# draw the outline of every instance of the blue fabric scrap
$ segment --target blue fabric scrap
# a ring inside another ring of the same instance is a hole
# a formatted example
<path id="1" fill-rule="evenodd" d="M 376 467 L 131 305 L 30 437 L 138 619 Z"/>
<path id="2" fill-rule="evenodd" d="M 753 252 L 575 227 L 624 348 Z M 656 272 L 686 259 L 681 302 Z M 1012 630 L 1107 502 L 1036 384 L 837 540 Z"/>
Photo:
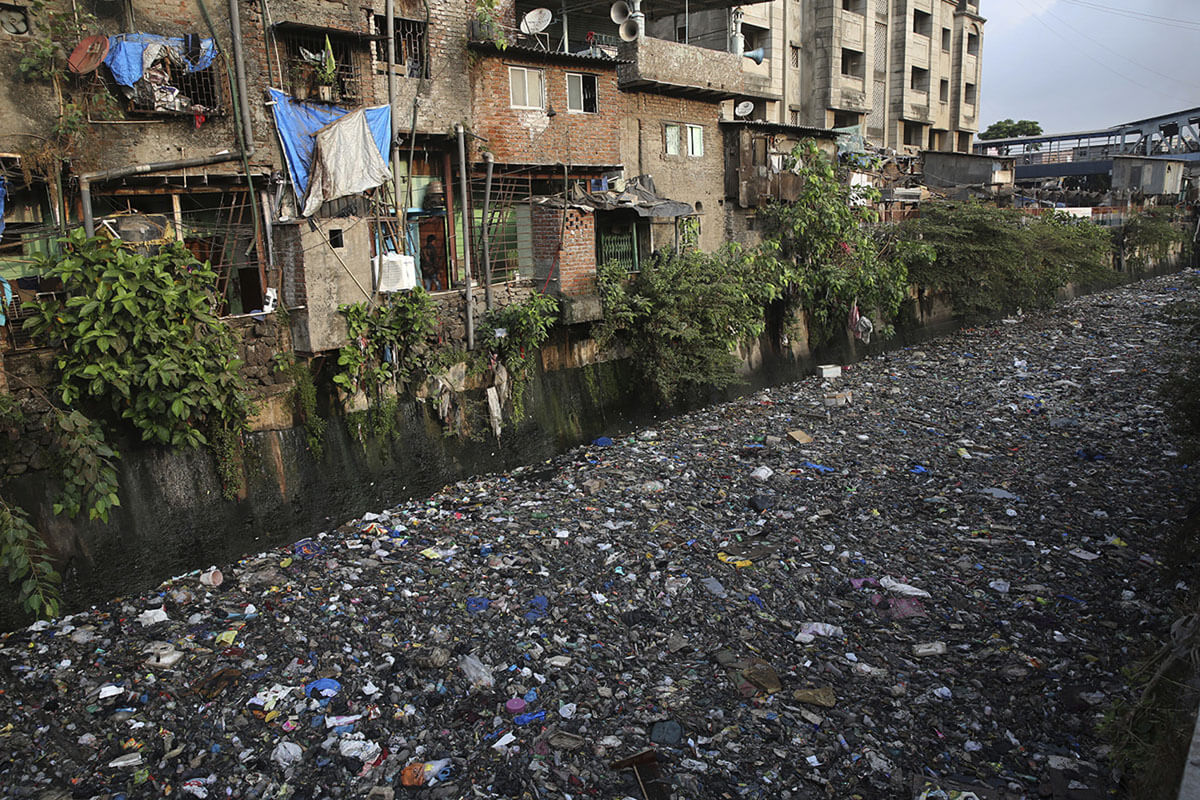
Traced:
<path id="1" fill-rule="evenodd" d="M 330 105 L 302 102 L 280 90 L 272 88 L 268 90 L 271 99 L 271 108 L 283 149 L 296 197 L 301 200 L 307 195 L 315 145 L 315 133 L 349 113 L 346 109 Z M 389 159 L 390 107 L 385 105 L 365 109 L 365 114 L 372 138 L 385 161 Z"/>
<path id="2" fill-rule="evenodd" d="M 214 39 L 202 39 L 199 58 L 194 62 L 188 60 L 183 37 L 167 37 L 155 34 L 137 33 L 129 33 L 109 37 L 109 50 L 104 62 L 109 68 L 117 83 L 130 88 L 143 77 L 143 59 L 146 48 L 151 45 L 160 44 L 171 48 L 179 58 L 190 73 L 208 68 L 212 63 L 217 53 L 216 43 Z"/>
<path id="3" fill-rule="evenodd" d="M 530 610 L 523 617 L 528 621 L 535 621 L 545 617 L 548 612 L 548 597 L 539 594 L 530 601 Z"/>

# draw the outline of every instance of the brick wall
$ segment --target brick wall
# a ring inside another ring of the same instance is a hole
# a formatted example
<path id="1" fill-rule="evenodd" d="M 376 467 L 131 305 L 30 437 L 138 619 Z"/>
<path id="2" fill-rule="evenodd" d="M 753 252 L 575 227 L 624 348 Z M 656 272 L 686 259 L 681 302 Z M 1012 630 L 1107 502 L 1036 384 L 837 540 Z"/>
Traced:
<path id="1" fill-rule="evenodd" d="M 478 60 L 473 71 L 474 131 L 488 142 L 475 141 L 475 159 L 480 160 L 482 147 L 486 147 L 500 163 L 612 166 L 620 163 L 619 122 L 623 100 L 618 90 L 615 66 L 595 62 L 582 62 L 577 66 L 549 64 L 529 54 L 511 52 L 502 56 L 484 54 Z M 542 70 L 548 107 L 541 109 L 516 109 L 510 107 L 510 65 Z M 567 72 L 595 75 L 597 85 L 597 113 L 581 113 L 567 111 Z M 553 117 L 546 112 L 551 107 L 555 112 Z"/>
<path id="2" fill-rule="evenodd" d="M 564 210 L 545 205 L 534 205 L 532 216 L 534 246 L 535 282 L 543 286 L 547 281 L 561 293 L 570 296 L 581 296 L 596 293 L 595 231 L 594 213 L 572 208 L 565 210 L 565 223 L 563 219 Z"/>
<path id="3" fill-rule="evenodd" d="M 628 175 L 647 174 L 652 175 L 658 193 L 662 196 L 693 205 L 701 214 L 700 248 L 715 251 L 724 242 L 724 172 L 723 139 L 718 125 L 719 103 L 641 92 L 623 93 L 624 107 L 622 116 L 620 143 L 622 160 Z M 666 155 L 663 126 L 666 122 L 696 124 L 703 126 L 704 155 L 700 157 L 686 156 L 686 141 L 681 141 L 683 155 Z M 657 241 L 653 243 L 655 249 L 674 243 Z"/>

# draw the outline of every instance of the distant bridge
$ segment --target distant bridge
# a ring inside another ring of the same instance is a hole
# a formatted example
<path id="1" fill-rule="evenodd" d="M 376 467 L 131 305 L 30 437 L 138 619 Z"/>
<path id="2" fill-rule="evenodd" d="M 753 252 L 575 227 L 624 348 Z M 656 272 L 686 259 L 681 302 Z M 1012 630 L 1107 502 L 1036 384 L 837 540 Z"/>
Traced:
<path id="1" fill-rule="evenodd" d="M 1045 178 L 1111 174 L 1114 155 L 1161 156 L 1200 161 L 1200 107 L 1168 114 L 1121 124 L 1110 128 L 1076 132 L 978 141 L 974 147 L 974 153 L 989 155 L 1007 155 L 1016 159 L 1016 179 L 1018 183 Z"/>

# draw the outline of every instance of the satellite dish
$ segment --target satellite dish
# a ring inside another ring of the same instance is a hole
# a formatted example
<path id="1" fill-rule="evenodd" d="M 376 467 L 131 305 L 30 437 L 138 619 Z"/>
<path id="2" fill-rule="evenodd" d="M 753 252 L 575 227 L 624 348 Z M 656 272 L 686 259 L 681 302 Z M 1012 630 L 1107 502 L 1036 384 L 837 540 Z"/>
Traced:
<path id="1" fill-rule="evenodd" d="M 754 111 L 754 106 L 753 101 L 745 100 L 739 103 L 738 103 L 734 110 L 735 117 L 745 117 Z"/>
<path id="2" fill-rule="evenodd" d="M 98 68 L 108 53 L 109 49 L 109 43 L 107 37 L 102 35 L 95 35 L 84 38 L 72 52 L 68 59 L 67 64 L 70 71 L 76 74 L 88 74 Z"/>
<path id="3" fill-rule="evenodd" d="M 631 14 L 630 6 L 623 0 L 617 0 L 610 6 L 610 19 L 615 25 L 620 25 L 630 18 Z"/>
<path id="4" fill-rule="evenodd" d="M 15 8 L 11 9 L 0 9 L 0 30 L 12 35 L 23 35 L 29 32 L 28 22 L 26 17 L 24 11 Z"/>
<path id="5" fill-rule="evenodd" d="M 536 8 L 525 14 L 520 23 L 519 28 L 522 33 L 529 35 L 540 33 L 548 27 L 553 19 L 553 14 L 548 8 Z"/>

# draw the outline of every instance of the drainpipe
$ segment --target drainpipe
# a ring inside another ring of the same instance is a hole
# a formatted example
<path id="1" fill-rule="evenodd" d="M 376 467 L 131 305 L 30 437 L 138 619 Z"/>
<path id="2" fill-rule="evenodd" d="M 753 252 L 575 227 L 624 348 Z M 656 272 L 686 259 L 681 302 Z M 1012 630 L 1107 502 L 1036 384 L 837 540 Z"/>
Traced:
<path id="1" fill-rule="evenodd" d="M 395 210 L 398 219 L 404 219 L 399 189 L 400 156 L 397 144 L 395 63 L 396 54 L 395 35 L 394 0 L 386 0 L 385 6 L 387 46 L 386 50 L 387 60 L 387 86 L 389 110 L 389 160 L 391 165 L 392 185 Z M 400 236 L 396 243 L 398 251 L 403 252 L 407 236 Z"/>
<path id="2" fill-rule="evenodd" d="M 463 219 L 463 246 L 466 287 L 466 329 L 468 350 L 474 350 L 474 327 L 473 286 L 471 264 L 471 221 L 468 181 L 468 166 L 466 158 L 464 126 L 460 123 L 456 123 L 455 128 L 457 135 L 460 167 L 461 211 Z"/>
<path id="3" fill-rule="evenodd" d="M 140 174 L 205 166 L 239 160 L 244 162 L 254 154 L 255 150 L 250 121 L 238 10 L 238 0 L 229 0 L 233 58 L 234 62 L 238 112 L 242 128 L 243 149 L 209 155 L 162 162 L 155 162 L 126 166 L 79 175 L 80 195 L 85 233 L 90 237 L 95 235 L 95 228 L 90 189 L 91 183 L 112 180 Z M 207 11 L 201 2 L 201 9 L 207 21 Z M 256 211 L 256 205 L 251 197 L 251 209 Z M 247 167 L 247 180 L 249 180 L 249 171 Z"/>
<path id="4" fill-rule="evenodd" d="M 482 231 L 482 259 L 485 293 L 485 306 L 488 311 L 493 310 L 492 283 L 492 275 L 487 227 L 489 217 L 490 195 L 493 175 L 494 157 L 491 152 L 485 152 L 483 156 L 486 163 L 486 173 L 484 199 L 482 216 L 483 220 Z"/>
<path id="5" fill-rule="evenodd" d="M 240 107 L 240 113 L 243 135 L 243 156 L 248 159 L 254 152 L 254 139 L 250 117 L 250 110 L 245 69 L 242 46 L 242 38 L 238 0 L 229 0 L 230 29 L 232 40 L 232 50 L 235 72 L 237 96 Z"/>

